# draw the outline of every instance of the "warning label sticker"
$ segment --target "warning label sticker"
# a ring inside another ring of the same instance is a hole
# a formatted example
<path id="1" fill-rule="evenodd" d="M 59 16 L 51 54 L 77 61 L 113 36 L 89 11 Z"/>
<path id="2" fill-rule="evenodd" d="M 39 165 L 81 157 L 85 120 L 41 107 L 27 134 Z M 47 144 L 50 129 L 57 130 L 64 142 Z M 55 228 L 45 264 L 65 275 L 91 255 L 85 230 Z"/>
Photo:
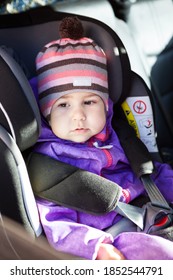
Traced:
<path id="1" fill-rule="evenodd" d="M 122 105 L 123 110 L 130 125 L 132 125 L 134 128 L 138 137 L 142 140 L 147 147 L 150 152 L 157 152 L 158 150 L 155 137 L 154 122 L 153 117 L 153 113 L 149 97 L 148 96 L 145 96 L 141 97 L 128 97 L 124 103 Z"/>

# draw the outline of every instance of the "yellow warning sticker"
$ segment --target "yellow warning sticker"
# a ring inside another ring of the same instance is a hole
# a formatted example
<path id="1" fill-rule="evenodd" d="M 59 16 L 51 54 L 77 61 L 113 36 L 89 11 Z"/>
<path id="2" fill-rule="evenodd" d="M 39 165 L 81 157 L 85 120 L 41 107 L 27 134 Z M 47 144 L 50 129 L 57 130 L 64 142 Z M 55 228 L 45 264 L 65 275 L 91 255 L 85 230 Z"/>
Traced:
<path id="1" fill-rule="evenodd" d="M 121 105 L 127 119 L 129 124 L 133 127 L 136 133 L 137 137 L 141 138 L 140 137 L 140 135 L 138 127 L 136 121 L 132 112 L 127 102 L 125 100 Z"/>

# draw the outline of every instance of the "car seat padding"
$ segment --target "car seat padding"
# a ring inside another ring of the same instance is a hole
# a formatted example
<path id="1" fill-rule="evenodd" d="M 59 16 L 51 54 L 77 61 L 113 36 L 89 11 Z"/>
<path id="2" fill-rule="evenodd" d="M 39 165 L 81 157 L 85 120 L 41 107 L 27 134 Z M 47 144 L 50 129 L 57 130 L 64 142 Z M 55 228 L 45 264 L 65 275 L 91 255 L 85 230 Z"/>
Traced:
<path id="1" fill-rule="evenodd" d="M 105 213 L 109 212 L 115 208 L 120 197 L 121 189 L 118 185 L 111 181 L 90 172 L 77 168 L 65 163 L 60 162 L 48 156 L 38 153 L 34 152 L 30 154 L 27 164 L 29 175 L 34 193 L 38 197 L 43 198 L 64 206 L 90 213 L 97 215 L 105 214 Z"/>

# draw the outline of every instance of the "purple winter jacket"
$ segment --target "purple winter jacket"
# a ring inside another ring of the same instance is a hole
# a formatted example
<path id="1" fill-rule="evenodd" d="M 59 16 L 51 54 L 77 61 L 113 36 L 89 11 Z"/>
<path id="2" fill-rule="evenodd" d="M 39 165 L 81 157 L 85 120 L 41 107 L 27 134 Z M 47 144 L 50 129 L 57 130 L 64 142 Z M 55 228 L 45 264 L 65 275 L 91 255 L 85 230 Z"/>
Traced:
<path id="1" fill-rule="evenodd" d="M 49 242 L 55 249 L 82 257 L 88 259 L 96 259 L 98 247 L 101 242 L 114 244 L 125 256 L 128 259 L 137 259 L 141 260 L 150 259 L 173 259 L 173 244 L 172 242 L 157 236 L 149 235 L 139 232 L 125 232 L 120 234 L 114 238 L 111 234 L 105 232 L 104 229 L 108 228 L 116 223 L 118 219 L 117 213 L 113 211 L 101 216 L 97 216 L 81 212 L 58 205 L 42 199 L 37 199 L 38 208 L 42 225 Z M 109 109 L 106 126 L 100 133 L 85 143 L 76 143 L 69 141 L 65 141 L 55 136 L 48 125 L 43 120 L 41 134 L 34 150 L 58 160 L 102 176 L 116 183 L 122 187 L 122 194 L 119 200 L 128 203 L 145 191 L 140 180 L 136 177 L 132 171 L 127 158 L 121 146 L 118 138 L 111 125 L 112 113 L 112 103 L 110 100 L 109 105 Z M 154 163 L 157 171 L 153 176 L 154 181 L 168 202 L 173 202 L 173 170 L 167 164 Z"/>

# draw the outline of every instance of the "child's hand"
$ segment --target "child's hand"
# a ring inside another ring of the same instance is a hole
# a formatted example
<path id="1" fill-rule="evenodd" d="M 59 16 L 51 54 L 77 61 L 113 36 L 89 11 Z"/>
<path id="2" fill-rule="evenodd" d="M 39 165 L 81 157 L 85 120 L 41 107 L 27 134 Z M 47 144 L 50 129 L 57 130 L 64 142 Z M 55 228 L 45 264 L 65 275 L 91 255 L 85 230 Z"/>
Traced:
<path id="1" fill-rule="evenodd" d="M 112 245 L 110 244 L 101 243 L 99 248 L 96 260 L 125 260 L 125 258 L 121 252 Z"/>

